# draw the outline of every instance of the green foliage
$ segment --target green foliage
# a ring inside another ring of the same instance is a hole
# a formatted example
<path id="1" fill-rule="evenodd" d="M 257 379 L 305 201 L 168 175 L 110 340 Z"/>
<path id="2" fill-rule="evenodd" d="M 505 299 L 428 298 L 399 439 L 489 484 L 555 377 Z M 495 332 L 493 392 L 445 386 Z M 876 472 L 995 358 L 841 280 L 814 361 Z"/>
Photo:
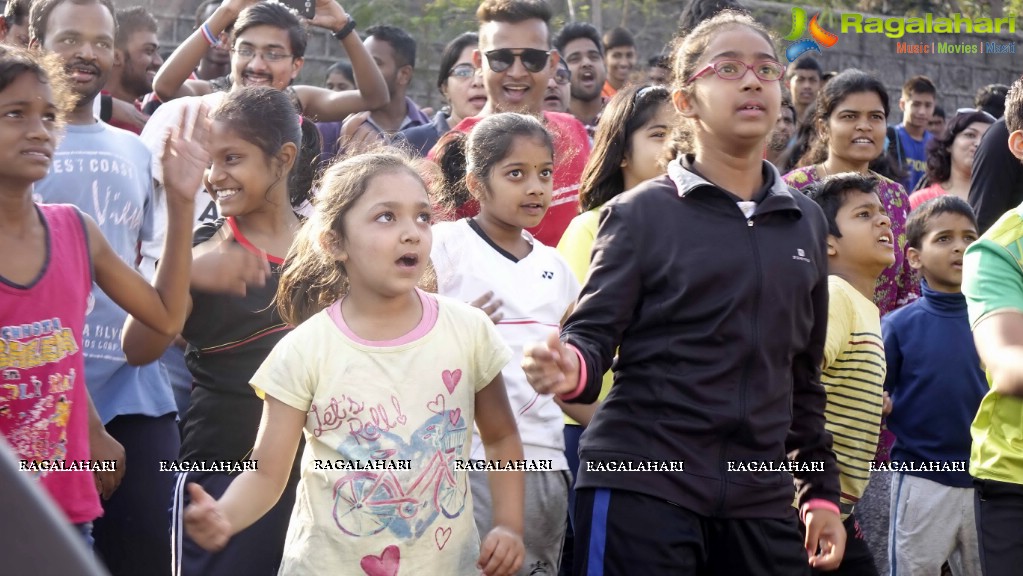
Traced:
<path id="1" fill-rule="evenodd" d="M 448 30 L 459 27 L 469 31 L 475 28 L 475 10 L 479 3 L 474 0 L 431 0 L 427 1 L 391 0 L 374 0 L 352 6 L 349 11 L 362 27 L 377 24 L 386 23 L 403 28 L 418 37 L 429 31 L 434 31 L 439 28 Z"/>

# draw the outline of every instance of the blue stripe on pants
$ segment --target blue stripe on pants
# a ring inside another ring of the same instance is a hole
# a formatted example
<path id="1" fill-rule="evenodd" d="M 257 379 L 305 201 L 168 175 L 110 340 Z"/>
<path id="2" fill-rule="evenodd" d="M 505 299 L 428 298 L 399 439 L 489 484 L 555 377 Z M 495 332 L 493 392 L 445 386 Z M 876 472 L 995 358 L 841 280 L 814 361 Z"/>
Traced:
<path id="1" fill-rule="evenodd" d="M 606 488 L 601 488 L 596 490 L 594 497 L 593 512 L 591 523 L 587 565 L 587 576 L 604 576 L 603 566 L 607 532 L 607 519 L 610 497 L 610 490 Z"/>

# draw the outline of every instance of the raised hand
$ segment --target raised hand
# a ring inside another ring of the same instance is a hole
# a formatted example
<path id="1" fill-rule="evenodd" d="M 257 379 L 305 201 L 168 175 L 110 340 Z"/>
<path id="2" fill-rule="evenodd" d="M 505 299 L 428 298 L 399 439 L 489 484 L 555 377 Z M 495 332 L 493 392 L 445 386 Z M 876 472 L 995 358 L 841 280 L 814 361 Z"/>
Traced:
<path id="1" fill-rule="evenodd" d="M 307 20 L 310 25 L 327 29 L 332 32 L 336 32 L 345 26 L 351 18 L 336 0 L 316 0 L 315 13 L 313 20 Z"/>
<path id="2" fill-rule="evenodd" d="M 527 377 L 529 384 L 538 392 L 544 394 L 565 394 L 573 391 L 578 387 L 580 367 L 579 360 L 575 352 L 560 341 L 558 332 L 552 332 L 546 342 L 527 345 L 524 349 L 524 357 L 521 365 Z"/>
<path id="3" fill-rule="evenodd" d="M 259 3 L 262 0 L 226 0 L 223 4 L 233 16 L 237 17 L 238 13 L 249 6 Z"/>
<path id="4" fill-rule="evenodd" d="M 164 186 L 168 195 L 168 199 L 194 201 L 196 193 L 201 187 L 204 172 L 211 160 L 206 148 L 210 123 L 208 106 L 201 104 L 194 119 L 189 123 L 188 108 L 183 108 L 178 126 L 172 127 L 165 140 L 165 144 L 161 159 L 164 177 Z"/>
<path id="5" fill-rule="evenodd" d="M 485 576 L 509 576 L 516 573 L 524 561 L 525 551 L 521 535 L 503 526 L 495 526 L 487 535 L 481 546 L 481 552 L 477 565 L 483 572 Z"/>
<path id="6" fill-rule="evenodd" d="M 231 535 L 231 529 L 230 524 L 220 511 L 216 500 L 203 490 L 201 486 L 195 483 L 188 483 L 187 488 L 192 501 L 185 510 L 183 519 L 187 534 L 203 549 L 214 552 L 222 549 L 227 543 Z"/>
<path id="7" fill-rule="evenodd" d="M 480 309 L 487 313 L 490 319 L 496 326 L 505 315 L 499 310 L 503 304 L 503 301 L 495 297 L 493 291 L 488 291 L 468 304 L 472 306 Z"/>

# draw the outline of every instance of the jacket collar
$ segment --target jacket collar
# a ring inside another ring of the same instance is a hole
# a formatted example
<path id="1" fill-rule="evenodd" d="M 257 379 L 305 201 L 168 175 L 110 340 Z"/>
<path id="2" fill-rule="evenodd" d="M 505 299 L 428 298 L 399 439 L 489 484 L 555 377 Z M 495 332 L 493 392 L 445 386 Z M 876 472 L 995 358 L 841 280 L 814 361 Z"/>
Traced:
<path id="1" fill-rule="evenodd" d="M 707 186 L 720 190 L 719 187 L 687 168 L 692 162 L 694 158 L 690 155 L 681 155 L 668 163 L 668 175 L 677 187 L 679 197 L 685 197 L 695 189 Z M 794 200 L 793 193 L 774 166 L 766 160 L 762 163 L 772 180 L 767 196 L 780 196 Z"/>

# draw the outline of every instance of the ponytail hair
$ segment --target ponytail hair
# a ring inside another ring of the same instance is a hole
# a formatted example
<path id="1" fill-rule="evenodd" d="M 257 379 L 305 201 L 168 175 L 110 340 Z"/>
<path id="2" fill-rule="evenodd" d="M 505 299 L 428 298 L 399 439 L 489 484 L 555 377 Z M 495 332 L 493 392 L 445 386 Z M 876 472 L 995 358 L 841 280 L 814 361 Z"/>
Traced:
<path id="1" fill-rule="evenodd" d="M 296 326 L 337 301 L 348 292 L 349 280 L 343 263 L 336 258 L 334 251 L 342 248 L 338 243 L 348 239 L 343 218 L 363 195 L 376 177 L 397 172 L 409 173 L 426 188 L 426 184 L 419 172 L 419 162 L 395 150 L 383 150 L 378 152 L 360 154 L 332 163 L 323 174 L 312 214 L 302 226 L 288 254 L 281 273 L 275 302 L 282 317 L 288 324 Z"/>
<path id="2" fill-rule="evenodd" d="M 445 218 L 452 217 L 466 204 L 474 199 L 465 182 L 466 168 L 466 142 L 468 138 L 467 134 L 454 130 L 450 130 L 439 139 L 437 146 L 437 153 L 434 160 L 440 171 L 441 180 L 435 200 L 435 204 Z"/>
<path id="3" fill-rule="evenodd" d="M 312 191 L 318 170 L 321 152 L 321 135 L 314 122 L 306 117 L 301 117 L 300 121 L 301 137 L 298 156 L 288 179 L 288 187 L 289 201 L 294 209 L 298 209 L 311 200 Z"/>

